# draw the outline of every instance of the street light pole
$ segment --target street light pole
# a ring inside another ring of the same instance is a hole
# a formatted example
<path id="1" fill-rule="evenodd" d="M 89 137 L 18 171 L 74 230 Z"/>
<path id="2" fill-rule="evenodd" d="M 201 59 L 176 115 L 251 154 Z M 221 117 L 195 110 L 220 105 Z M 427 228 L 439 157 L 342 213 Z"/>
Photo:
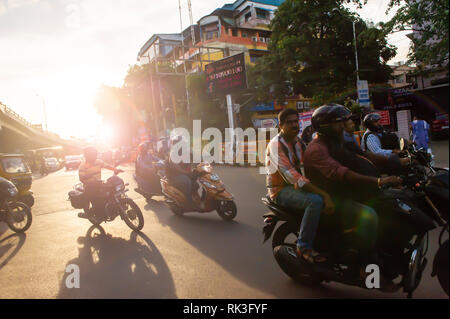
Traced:
<path id="1" fill-rule="evenodd" d="M 355 26 L 355 22 L 356 21 L 352 20 L 353 32 L 354 39 L 355 53 L 356 69 L 357 81 L 359 81 L 359 67 L 358 62 L 357 45 L 356 35 Z"/>
<path id="2" fill-rule="evenodd" d="M 357 46 L 357 42 L 355 26 L 355 21 L 354 19 L 350 20 L 347 16 L 343 15 L 339 9 L 338 8 L 334 8 L 332 11 L 338 12 L 340 15 L 346 19 L 351 21 L 352 23 L 353 31 L 354 43 L 355 55 L 356 71 L 357 81 L 359 81 L 359 66 L 358 61 Z"/>
<path id="3" fill-rule="evenodd" d="M 41 97 L 43 105 L 44 122 L 45 127 L 45 131 L 48 132 L 47 119 L 46 109 L 45 100 L 43 96 L 37 93 L 36 92 L 36 96 L 37 96 Z"/>

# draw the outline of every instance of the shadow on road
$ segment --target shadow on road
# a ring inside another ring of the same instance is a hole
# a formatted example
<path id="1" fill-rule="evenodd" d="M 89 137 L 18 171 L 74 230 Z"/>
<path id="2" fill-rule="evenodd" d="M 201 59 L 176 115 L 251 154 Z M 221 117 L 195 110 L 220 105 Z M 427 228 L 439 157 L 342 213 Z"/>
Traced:
<path id="1" fill-rule="evenodd" d="M 71 264 L 78 265 L 80 272 L 80 288 L 66 288 L 66 279 L 71 273 L 64 273 L 57 298 L 176 298 L 173 280 L 166 262 L 156 247 L 146 235 L 140 232 L 131 232 L 129 241 L 106 233 L 102 227 L 91 226 L 85 237 L 79 237 L 78 242 L 81 246 L 79 250 L 79 257 L 68 262 L 66 267 Z"/>
<path id="2" fill-rule="evenodd" d="M 302 286 L 291 279 L 279 269 L 272 254 L 268 254 L 262 242 L 263 237 L 260 229 L 239 222 L 225 222 L 220 219 L 207 219 L 197 215 L 186 215 L 182 217 L 172 215 L 166 219 L 167 225 L 180 235 L 188 242 L 219 264 L 227 271 L 241 281 L 246 283 L 250 286 L 256 288 L 273 295 L 277 298 L 361 298 L 361 289 L 350 291 L 344 287 L 321 285 L 314 287 Z"/>
<path id="3" fill-rule="evenodd" d="M 17 234 L 13 234 L 6 237 L 0 240 L 0 270 L 7 265 L 10 260 L 16 255 L 21 248 L 25 242 L 26 238 L 26 234 L 22 233 Z"/>

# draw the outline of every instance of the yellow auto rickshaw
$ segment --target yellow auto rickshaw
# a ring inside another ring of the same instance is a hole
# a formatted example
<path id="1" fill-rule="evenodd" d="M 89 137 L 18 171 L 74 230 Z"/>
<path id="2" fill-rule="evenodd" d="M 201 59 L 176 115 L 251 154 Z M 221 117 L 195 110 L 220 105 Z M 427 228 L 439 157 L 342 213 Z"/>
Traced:
<path id="1" fill-rule="evenodd" d="M 17 188 L 19 192 L 17 200 L 26 204 L 31 208 L 34 204 L 34 199 L 33 194 L 31 190 L 32 180 L 32 173 L 24 158 L 24 154 L 8 154 L 0 153 L 0 176 L 12 182 Z"/>

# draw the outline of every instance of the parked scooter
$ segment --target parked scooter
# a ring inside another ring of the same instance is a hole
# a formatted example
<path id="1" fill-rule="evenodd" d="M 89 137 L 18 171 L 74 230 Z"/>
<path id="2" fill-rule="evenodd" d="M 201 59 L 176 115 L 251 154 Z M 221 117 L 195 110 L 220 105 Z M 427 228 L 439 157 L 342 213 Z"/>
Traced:
<path id="1" fill-rule="evenodd" d="M 75 185 L 73 190 L 69 192 L 69 199 L 73 207 L 77 209 L 83 209 L 84 213 L 77 214 L 81 218 L 87 218 L 92 224 L 97 226 L 104 222 L 111 222 L 119 216 L 132 230 L 138 231 L 142 229 L 144 225 L 144 220 L 142 212 L 138 205 L 130 198 L 125 193 L 129 190 L 125 188 L 130 184 L 125 184 L 123 180 L 115 174 L 103 184 L 101 192 L 104 194 L 104 207 L 102 211 L 96 211 L 89 207 L 90 205 L 90 201 L 85 194 L 83 184 L 79 183 Z"/>
<path id="2" fill-rule="evenodd" d="M 224 184 L 218 175 L 212 173 L 212 166 L 207 163 L 199 163 L 195 170 L 201 175 L 198 179 L 201 195 L 194 192 L 193 202 L 197 204 L 197 208 L 194 209 L 190 208 L 187 200 L 184 194 L 179 190 L 172 186 L 166 176 L 161 176 L 161 183 L 162 191 L 165 196 L 165 202 L 174 214 L 179 215 L 191 212 L 208 213 L 216 210 L 219 216 L 223 219 L 227 221 L 234 219 L 237 214 L 237 209 L 233 195 L 226 190 Z"/>
<path id="3" fill-rule="evenodd" d="M 400 286 L 410 299 L 420 282 L 427 262 L 425 257 L 428 247 L 428 232 L 438 227 L 442 228 L 439 240 L 439 248 L 434 258 L 432 277 L 436 275 L 444 291 L 449 295 L 449 273 L 448 254 L 449 240 L 443 241 L 444 234 L 449 232 L 448 219 L 448 210 L 439 205 L 440 201 L 448 204 L 448 185 L 445 193 L 445 186 L 435 179 L 433 173 L 425 171 L 422 166 L 411 165 L 402 177 L 405 186 L 401 190 L 385 188 L 378 195 L 374 203 L 374 208 L 379 214 L 380 219 L 378 244 L 377 249 L 379 253 L 381 273 L 389 280 L 395 280 L 401 277 Z M 328 282 L 333 281 L 364 288 L 365 284 L 354 270 L 360 267 L 354 260 L 355 256 L 350 253 L 352 247 L 344 244 L 345 233 L 333 232 L 333 229 L 325 229 L 321 222 L 316 236 L 315 245 L 316 250 L 330 254 L 329 267 L 325 269 L 307 264 L 297 257 L 295 246 L 301 221 L 296 213 L 279 206 L 268 198 L 262 198 L 263 203 L 272 211 L 263 216 L 265 224 L 263 229 L 264 241 L 268 240 L 272 235 L 278 222 L 284 223 L 276 229 L 272 239 L 272 246 L 275 259 L 282 270 L 293 279 L 303 284 L 316 285 L 323 281 Z M 407 151 L 403 143 L 403 148 L 414 159 L 420 162 L 420 155 Z M 421 164 L 426 164 L 424 157 Z M 433 193 L 435 198 L 431 199 Z"/>
<path id="4" fill-rule="evenodd" d="M 31 210 L 27 205 L 21 202 L 15 201 L 15 198 L 18 196 L 19 192 L 15 185 L 7 179 L 0 177 L 0 221 L 5 221 L 10 229 L 17 233 L 22 233 L 28 230 L 31 225 L 32 221 L 32 217 Z"/>

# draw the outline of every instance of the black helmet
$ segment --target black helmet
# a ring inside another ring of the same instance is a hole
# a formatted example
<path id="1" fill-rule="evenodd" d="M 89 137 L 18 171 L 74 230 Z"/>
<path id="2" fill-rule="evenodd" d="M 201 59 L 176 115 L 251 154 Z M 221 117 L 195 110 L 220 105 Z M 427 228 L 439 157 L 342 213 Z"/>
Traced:
<path id="1" fill-rule="evenodd" d="M 89 147 L 84 148 L 83 152 L 85 157 L 87 161 L 95 161 L 97 158 L 98 152 L 96 148 L 91 146 Z"/>
<path id="2" fill-rule="evenodd" d="M 312 120 L 311 120 L 313 128 L 319 133 L 325 133 L 325 132 L 330 124 L 341 122 L 345 121 L 351 118 L 352 114 L 350 110 L 341 105 L 332 103 L 332 104 L 323 105 L 315 110 L 312 116 Z"/>
<path id="3" fill-rule="evenodd" d="M 380 127 L 373 125 L 382 118 L 381 117 L 378 113 L 370 113 L 365 116 L 363 122 L 364 126 L 370 130 L 371 131 L 378 131 Z"/>

